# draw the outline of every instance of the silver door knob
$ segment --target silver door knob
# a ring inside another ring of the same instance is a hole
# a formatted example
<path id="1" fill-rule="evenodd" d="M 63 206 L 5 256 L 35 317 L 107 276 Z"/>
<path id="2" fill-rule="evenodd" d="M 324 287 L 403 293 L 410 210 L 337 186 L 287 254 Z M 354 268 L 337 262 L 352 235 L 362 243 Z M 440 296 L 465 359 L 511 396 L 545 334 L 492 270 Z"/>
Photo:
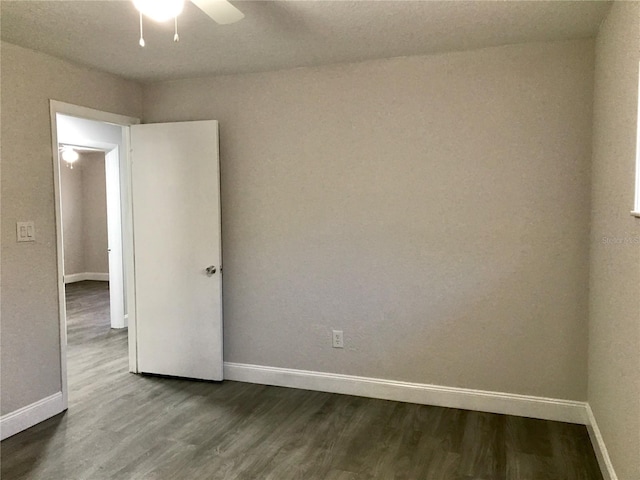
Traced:
<path id="1" fill-rule="evenodd" d="M 216 273 L 217 270 L 215 266 L 210 266 L 206 268 L 206 272 L 207 276 L 211 277 L 212 276 Z"/>

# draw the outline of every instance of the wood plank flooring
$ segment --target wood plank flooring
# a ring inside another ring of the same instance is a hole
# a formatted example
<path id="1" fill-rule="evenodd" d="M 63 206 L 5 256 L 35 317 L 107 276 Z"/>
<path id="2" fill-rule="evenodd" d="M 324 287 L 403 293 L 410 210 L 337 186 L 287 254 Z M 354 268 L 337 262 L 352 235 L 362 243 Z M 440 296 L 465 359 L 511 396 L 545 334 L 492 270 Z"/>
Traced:
<path id="1" fill-rule="evenodd" d="M 358 480 L 362 479 L 493 480 L 602 480 L 585 426 L 317 392 L 231 382 L 213 383 L 132 375 L 127 372 L 127 333 L 109 329 L 107 284 L 100 282 L 82 282 L 68 286 L 68 323 L 69 411 L 8 439 L 1 443 L 1 479 L 94 480 L 105 479 L 142 480 L 189 479 Z"/>

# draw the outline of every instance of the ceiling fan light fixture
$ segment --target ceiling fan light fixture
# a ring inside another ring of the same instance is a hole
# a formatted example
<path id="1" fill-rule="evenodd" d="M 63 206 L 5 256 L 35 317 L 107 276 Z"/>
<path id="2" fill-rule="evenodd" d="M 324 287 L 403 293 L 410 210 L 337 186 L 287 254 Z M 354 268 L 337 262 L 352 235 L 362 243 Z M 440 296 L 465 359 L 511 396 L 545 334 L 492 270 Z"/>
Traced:
<path id="1" fill-rule="evenodd" d="M 182 11 L 184 7 L 184 0 L 133 0 L 133 3 L 136 9 L 142 14 L 158 22 L 163 22 L 177 17 Z"/>
<path id="2" fill-rule="evenodd" d="M 143 30 L 143 15 L 148 17 L 157 22 L 164 22 L 173 19 L 175 27 L 174 34 L 174 42 L 179 42 L 178 25 L 177 17 L 181 14 L 186 0 L 131 0 L 139 13 L 139 18 L 140 34 L 139 43 L 140 47 L 145 47 L 146 43 L 144 39 Z M 234 6 L 227 0 L 191 0 L 191 2 L 213 20 L 217 23 L 222 25 L 234 23 L 245 17 L 244 14 Z"/>

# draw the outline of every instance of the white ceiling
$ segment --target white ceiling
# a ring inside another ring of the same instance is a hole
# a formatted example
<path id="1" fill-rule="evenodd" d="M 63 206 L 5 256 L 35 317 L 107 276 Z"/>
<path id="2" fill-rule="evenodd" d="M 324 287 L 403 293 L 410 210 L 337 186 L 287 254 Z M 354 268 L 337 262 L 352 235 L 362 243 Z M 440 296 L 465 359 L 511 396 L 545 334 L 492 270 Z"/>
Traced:
<path id="1" fill-rule="evenodd" d="M 346 1 L 233 1 L 247 16 L 236 24 L 222 26 L 214 23 L 190 2 L 179 19 L 180 43 L 173 43 L 173 23 L 157 24 L 145 19 L 146 48 L 138 47 L 139 29 L 137 12 L 129 0 L 71 0 L 0 0 L 1 36 L 3 40 L 125 77 L 145 82 L 199 76 L 262 71 L 390 57 L 471 49 L 504 44 L 589 37 L 594 36 L 609 7 L 609 2 L 583 0 L 573 1 L 397 1 L 350 0 Z"/>

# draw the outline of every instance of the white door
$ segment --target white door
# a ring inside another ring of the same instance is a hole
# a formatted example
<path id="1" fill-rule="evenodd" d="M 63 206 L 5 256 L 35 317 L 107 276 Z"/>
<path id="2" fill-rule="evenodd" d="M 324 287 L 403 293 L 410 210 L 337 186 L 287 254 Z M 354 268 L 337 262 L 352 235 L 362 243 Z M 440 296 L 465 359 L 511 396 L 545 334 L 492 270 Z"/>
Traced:
<path id="1" fill-rule="evenodd" d="M 222 357 L 221 251 L 218 139 L 218 125 L 216 121 L 199 121 L 162 124 L 135 125 L 131 127 L 132 169 L 132 200 L 133 206 L 138 368 L 139 372 L 212 380 L 223 380 Z"/>

